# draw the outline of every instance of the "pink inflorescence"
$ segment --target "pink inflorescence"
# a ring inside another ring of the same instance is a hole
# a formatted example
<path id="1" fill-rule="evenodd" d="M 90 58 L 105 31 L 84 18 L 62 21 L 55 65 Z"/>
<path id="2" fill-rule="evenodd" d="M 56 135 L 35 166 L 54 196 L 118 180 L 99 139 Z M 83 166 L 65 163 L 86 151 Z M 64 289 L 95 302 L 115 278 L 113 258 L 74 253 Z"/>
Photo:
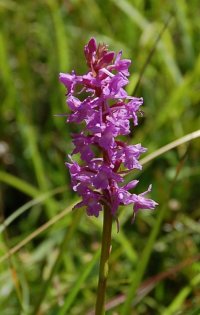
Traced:
<path id="1" fill-rule="evenodd" d="M 133 204 L 133 215 L 140 209 L 153 209 L 158 204 L 150 199 L 145 198 L 145 194 L 150 191 L 151 185 L 145 193 L 137 195 L 129 192 L 138 184 L 138 180 L 134 180 L 127 184 L 123 184 L 124 180 L 123 173 L 128 170 L 141 169 L 141 166 L 138 160 L 141 154 L 147 150 L 139 144 L 130 145 L 118 139 L 118 136 L 128 135 L 130 132 L 130 120 L 132 119 L 135 127 L 138 123 L 137 114 L 144 99 L 128 96 L 123 87 L 128 84 L 128 71 L 131 61 L 126 59 L 121 59 L 122 51 L 117 54 L 108 50 L 106 44 L 100 44 L 97 46 L 95 39 L 91 38 L 84 50 L 86 61 L 90 71 L 83 75 L 77 75 L 73 70 L 71 74 L 60 73 L 60 81 L 64 84 L 67 89 L 67 103 L 72 112 L 67 117 L 67 122 L 81 123 L 84 122 L 84 127 L 81 133 L 73 135 L 73 142 L 75 147 L 71 155 L 79 153 L 83 162 L 81 166 L 70 157 L 70 162 L 66 163 L 70 172 L 73 188 L 82 198 L 81 202 L 76 205 L 76 208 L 86 206 L 87 214 L 98 217 L 99 213 L 105 204 L 115 218 L 117 210 L 120 205 L 124 205 Z M 84 100 L 81 100 L 81 94 L 85 96 Z M 94 153 L 98 151 L 98 156 Z"/>

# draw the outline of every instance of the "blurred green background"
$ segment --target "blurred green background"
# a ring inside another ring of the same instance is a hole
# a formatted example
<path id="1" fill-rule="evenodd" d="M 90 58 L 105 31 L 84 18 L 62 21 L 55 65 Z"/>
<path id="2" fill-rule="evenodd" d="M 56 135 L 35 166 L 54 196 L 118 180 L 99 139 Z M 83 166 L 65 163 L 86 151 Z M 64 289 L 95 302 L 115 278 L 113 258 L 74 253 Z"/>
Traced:
<path id="1" fill-rule="evenodd" d="M 92 35 L 100 42 L 108 44 L 110 49 L 117 51 L 123 50 L 123 56 L 132 60 L 130 82 L 127 90 L 132 96 L 145 63 L 145 69 L 135 96 L 144 96 L 144 117 L 140 118 L 140 124 L 128 139 L 129 143 L 140 143 L 149 149 L 147 154 L 200 128 L 200 22 L 200 8 L 198 0 L 157 1 L 153 0 L 77 0 L 61 1 L 51 0 L 21 1 L 0 0 L 0 98 L 0 190 L 0 311 L 2 315 L 33 314 L 57 314 L 87 314 L 94 306 L 97 281 L 99 250 L 101 237 L 101 219 L 88 218 L 83 211 L 71 211 L 73 203 L 79 199 L 71 190 L 69 175 L 64 165 L 66 155 L 73 150 L 69 133 L 77 131 L 77 125 L 65 125 L 65 119 L 53 115 L 66 112 L 65 91 L 58 81 L 58 72 L 70 72 L 74 69 L 81 74 L 87 71 L 82 49 Z M 139 177 L 140 181 L 137 193 L 144 191 L 152 183 L 151 198 L 160 203 L 154 212 L 140 212 L 132 226 L 130 222 L 132 210 L 128 208 L 119 209 L 120 233 L 113 224 L 113 244 L 107 296 L 108 308 L 107 314 L 158 315 L 183 314 L 200 315 L 200 264 L 199 260 L 200 234 L 200 200 L 199 196 L 200 178 L 199 156 L 200 142 L 198 138 L 165 153 L 145 164 L 142 172 L 131 174 L 130 178 Z M 127 313 L 122 309 L 126 294 L 133 297 L 133 309 Z"/>

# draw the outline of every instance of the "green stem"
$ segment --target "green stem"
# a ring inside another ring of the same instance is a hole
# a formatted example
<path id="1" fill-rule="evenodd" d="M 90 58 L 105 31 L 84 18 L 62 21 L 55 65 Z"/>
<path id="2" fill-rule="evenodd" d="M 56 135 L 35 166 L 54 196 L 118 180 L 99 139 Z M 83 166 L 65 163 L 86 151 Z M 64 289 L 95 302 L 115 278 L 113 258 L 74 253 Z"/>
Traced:
<path id="1" fill-rule="evenodd" d="M 112 220 L 112 215 L 109 208 L 105 206 L 104 208 L 103 227 L 102 237 L 101 254 L 100 260 L 99 275 L 97 294 L 95 313 L 95 315 L 101 315 L 105 314 L 105 296 L 106 286 L 108 275 L 109 268 L 108 263 L 110 252 L 111 246 L 111 242 Z"/>

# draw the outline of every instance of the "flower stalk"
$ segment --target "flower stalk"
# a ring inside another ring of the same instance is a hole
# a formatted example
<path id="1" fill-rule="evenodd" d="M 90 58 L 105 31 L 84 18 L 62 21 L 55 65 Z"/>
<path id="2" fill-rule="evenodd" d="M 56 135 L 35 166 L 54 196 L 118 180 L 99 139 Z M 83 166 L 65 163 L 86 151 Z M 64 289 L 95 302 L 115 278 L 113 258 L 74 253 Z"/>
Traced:
<path id="1" fill-rule="evenodd" d="M 101 252 L 99 274 L 97 293 L 95 312 L 95 315 L 101 315 L 105 314 L 105 300 L 106 286 L 108 277 L 109 267 L 109 258 L 111 250 L 111 243 L 112 221 L 112 215 L 109 208 L 106 206 L 104 207 L 103 218 L 103 229 L 102 233 Z"/>
<path id="2" fill-rule="evenodd" d="M 124 88 L 129 82 L 128 78 L 129 74 L 128 69 L 132 61 L 126 59 L 121 59 L 122 55 L 121 51 L 116 54 L 112 51 L 109 51 L 107 45 L 103 44 L 97 45 L 95 38 L 91 38 L 84 50 L 85 57 L 88 68 L 88 72 L 83 75 L 77 75 L 73 70 L 71 74 L 60 73 L 60 81 L 64 84 L 67 89 L 67 104 L 71 111 L 70 114 L 66 114 L 68 123 L 82 124 L 81 132 L 72 135 L 74 149 L 71 155 L 69 155 L 69 161 L 66 165 L 70 171 L 72 186 L 73 190 L 79 194 L 81 200 L 74 208 L 85 207 L 88 215 L 98 217 L 100 212 L 103 211 L 103 224 L 102 245 L 96 306 L 96 315 L 102 315 L 105 311 L 105 298 L 106 284 L 108 276 L 108 263 L 111 245 L 111 240 L 112 220 L 114 219 L 118 222 L 118 210 L 121 205 L 133 204 L 133 220 L 139 209 L 154 209 L 157 203 L 145 196 L 151 189 L 151 184 L 146 191 L 138 195 L 129 191 L 135 189 L 139 182 L 138 180 L 133 180 L 125 185 L 124 175 L 133 170 L 143 168 L 139 162 L 140 155 L 147 150 L 139 144 L 130 145 L 123 141 L 123 137 L 131 133 L 130 119 L 136 127 L 138 123 L 138 114 L 141 114 L 140 107 L 143 103 L 143 99 L 135 97 L 129 96 Z M 72 155 L 79 154 L 79 163 L 72 159 Z"/>

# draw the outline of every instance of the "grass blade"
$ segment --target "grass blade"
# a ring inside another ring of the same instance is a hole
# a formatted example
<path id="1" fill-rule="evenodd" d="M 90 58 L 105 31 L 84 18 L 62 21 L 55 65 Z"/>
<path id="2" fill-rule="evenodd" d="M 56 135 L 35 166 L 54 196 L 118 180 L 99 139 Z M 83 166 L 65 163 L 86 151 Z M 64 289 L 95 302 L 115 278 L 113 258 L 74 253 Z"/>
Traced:
<path id="1" fill-rule="evenodd" d="M 58 315 L 64 315 L 69 314 L 68 312 L 70 307 L 74 301 L 77 295 L 80 290 L 82 285 L 89 275 L 93 268 L 97 262 L 100 256 L 100 249 L 99 249 L 94 256 L 90 262 L 90 264 L 89 262 L 86 268 L 84 265 L 84 267 L 78 278 L 76 283 L 72 289 L 67 297 L 63 306 L 59 312 Z"/>
<path id="2" fill-rule="evenodd" d="M 121 312 L 122 315 L 130 314 L 131 313 L 132 305 L 133 297 L 134 299 L 137 289 L 141 282 L 149 261 L 153 248 L 156 239 L 160 230 L 161 225 L 164 219 L 168 209 L 167 202 L 170 196 L 176 181 L 178 175 L 183 165 L 185 159 L 185 155 L 182 160 L 180 162 L 177 167 L 175 176 L 171 184 L 171 186 L 167 195 L 164 203 L 160 210 L 158 210 L 157 218 L 155 222 L 155 224 L 151 232 L 141 256 L 140 262 L 137 266 L 136 271 L 134 271 L 132 275 L 132 279 L 130 287 L 128 291 L 128 294 Z"/>

